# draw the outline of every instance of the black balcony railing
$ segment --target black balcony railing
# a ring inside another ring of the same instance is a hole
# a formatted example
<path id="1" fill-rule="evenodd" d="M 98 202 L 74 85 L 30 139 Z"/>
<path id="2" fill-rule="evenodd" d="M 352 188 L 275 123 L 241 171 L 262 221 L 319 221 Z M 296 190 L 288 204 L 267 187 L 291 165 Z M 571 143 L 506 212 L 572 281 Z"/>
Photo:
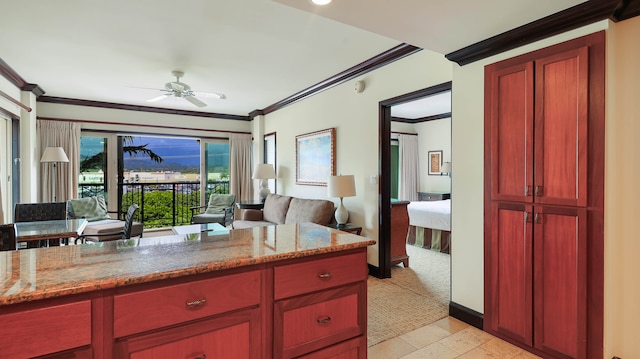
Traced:
<path id="1" fill-rule="evenodd" d="M 189 224 L 191 219 L 190 207 L 200 206 L 200 182 L 179 182 L 139 183 L 119 183 L 118 187 L 122 192 L 122 203 L 118 206 L 123 213 L 133 202 L 140 206 L 139 217 L 145 228 L 161 228 L 179 225 Z M 79 197 L 86 197 L 98 195 L 105 195 L 104 184 L 79 184 Z M 211 193 L 224 194 L 229 192 L 229 181 L 208 181 L 206 201 Z"/>

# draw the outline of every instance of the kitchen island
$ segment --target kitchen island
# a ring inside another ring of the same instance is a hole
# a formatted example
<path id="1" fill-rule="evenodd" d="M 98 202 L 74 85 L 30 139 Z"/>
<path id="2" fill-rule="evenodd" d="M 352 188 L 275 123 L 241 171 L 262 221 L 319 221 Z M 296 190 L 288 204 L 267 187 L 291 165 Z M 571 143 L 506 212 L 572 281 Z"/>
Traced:
<path id="1" fill-rule="evenodd" d="M 49 355 L 53 358 L 143 358 L 171 357 L 188 358 L 283 358 L 303 356 L 314 359 L 335 356 L 366 358 L 366 304 L 367 280 L 366 247 L 376 242 L 367 238 L 308 223 L 235 230 L 224 235 L 200 233 L 15 251 L 0 252 L 0 333 L 7 343 L 0 351 L 0 358 L 16 358 Z"/>

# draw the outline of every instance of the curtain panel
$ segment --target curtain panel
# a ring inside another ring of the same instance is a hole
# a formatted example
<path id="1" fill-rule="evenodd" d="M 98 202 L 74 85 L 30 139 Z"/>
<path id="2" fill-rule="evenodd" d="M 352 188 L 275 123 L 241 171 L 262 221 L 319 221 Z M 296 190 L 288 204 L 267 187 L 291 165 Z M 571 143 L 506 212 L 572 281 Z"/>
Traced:
<path id="1" fill-rule="evenodd" d="M 78 191 L 78 181 L 80 157 L 80 147 L 81 127 L 79 123 L 72 122 L 58 121 L 38 120 L 36 125 L 39 143 L 39 154 L 38 161 L 47 147 L 62 147 L 69 159 L 69 163 L 57 163 L 56 180 L 56 196 L 58 202 L 63 202 L 69 199 L 76 198 Z M 39 200 L 42 202 L 53 202 L 53 180 L 54 172 L 52 163 L 40 163 L 40 177 L 38 185 L 39 189 Z"/>
<path id="2" fill-rule="evenodd" d="M 230 193 L 235 194 L 238 201 L 253 199 L 252 172 L 252 136 L 249 134 L 232 134 L 229 136 L 230 166 Z"/>
<path id="3" fill-rule="evenodd" d="M 398 139 L 399 141 L 399 199 L 406 201 L 414 201 L 418 200 L 418 191 L 420 178 L 419 163 L 418 137 L 414 135 L 399 135 Z"/>

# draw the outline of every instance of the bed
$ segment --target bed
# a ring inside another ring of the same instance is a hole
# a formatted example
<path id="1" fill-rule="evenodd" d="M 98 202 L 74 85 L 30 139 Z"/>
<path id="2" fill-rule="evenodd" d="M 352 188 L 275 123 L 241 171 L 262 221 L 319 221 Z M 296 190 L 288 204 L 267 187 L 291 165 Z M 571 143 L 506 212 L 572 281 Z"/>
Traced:
<path id="1" fill-rule="evenodd" d="M 409 218 L 409 228 L 407 236 L 407 243 L 417 246 L 445 253 L 450 253 L 450 246 L 451 234 L 450 230 L 451 206 L 451 199 L 446 200 L 428 201 L 417 201 L 409 203 L 407 207 Z"/>

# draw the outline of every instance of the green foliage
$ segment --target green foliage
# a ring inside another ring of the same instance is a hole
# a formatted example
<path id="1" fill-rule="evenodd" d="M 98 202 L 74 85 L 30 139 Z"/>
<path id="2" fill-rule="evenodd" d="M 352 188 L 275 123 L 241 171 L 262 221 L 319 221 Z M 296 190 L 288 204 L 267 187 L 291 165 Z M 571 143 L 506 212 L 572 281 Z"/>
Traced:
<path id="1" fill-rule="evenodd" d="M 190 208 L 199 206 L 200 200 L 200 191 L 193 191 L 190 193 L 184 193 L 176 192 L 175 197 L 175 214 L 173 202 L 174 204 L 173 192 L 170 190 L 155 190 L 150 186 L 145 188 L 143 200 L 142 196 L 142 192 L 138 190 L 126 193 L 123 196 L 121 209 L 124 214 L 132 202 L 141 205 L 144 201 L 144 205 L 138 214 L 138 221 L 142 221 L 144 228 L 164 228 L 172 226 L 175 218 L 175 225 L 185 225 L 190 224 L 191 214 Z M 228 186 L 217 184 L 213 184 L 212 190 L 207 193 L 207 201 L 210 193 L 223 194 L 229 194 Z"/>

